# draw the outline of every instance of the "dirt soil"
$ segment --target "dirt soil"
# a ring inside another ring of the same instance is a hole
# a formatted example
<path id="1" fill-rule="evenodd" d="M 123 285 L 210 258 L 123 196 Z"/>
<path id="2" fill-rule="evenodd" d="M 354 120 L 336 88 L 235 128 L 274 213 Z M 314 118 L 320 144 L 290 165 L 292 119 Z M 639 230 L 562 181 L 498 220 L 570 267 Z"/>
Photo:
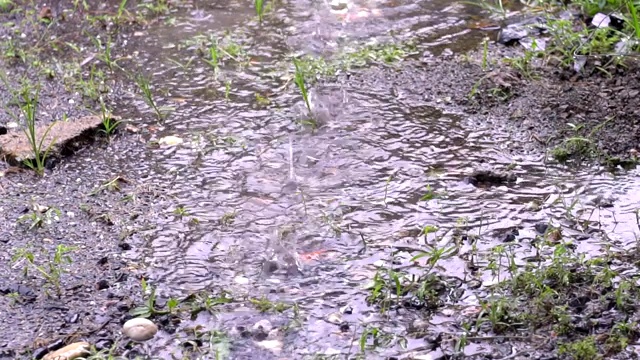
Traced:
<path id="1" fill-rule="evenodd" d="M 449 107 L 463 109 L 477 120 L 497 123 L 508 126 L 505 130 L 536 144 L 539 149 L 551 149 L 571 138 L 581 137 L 592 141 L 596 158 L 611 165 L 635 163 L 635 155 L 640 145 L 640 124 L 637 119 L 640 114 L 640 85 L 637 80 L 640 75 L 639 64 L 630 57 L 624 65 L 609 69 L 609 74 L 600 71 L 592 65 L 579 74 L 570 69 L 563 69 L 547 66 L 535 68 L 533 78 L 527 78 L 511 67 L 502 63 L 502 59 L 522 56 L 520 48 L 491 45 L 488 57 L 495 64 L 483 72 L 481 65 L 482 52 L 478 50 L 457 57 L 455 63 L 435 61 L 432 66 L 427 59 L 427 75 L 424 96 L 435 104 L 444 104 Z"/>

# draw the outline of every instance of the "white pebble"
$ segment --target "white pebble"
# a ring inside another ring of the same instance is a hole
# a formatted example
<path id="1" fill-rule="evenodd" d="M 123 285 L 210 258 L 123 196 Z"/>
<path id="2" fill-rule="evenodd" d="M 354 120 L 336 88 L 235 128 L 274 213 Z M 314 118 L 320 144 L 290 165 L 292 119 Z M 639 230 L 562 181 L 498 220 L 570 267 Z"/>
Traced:
<path id="1" fill-rule="evenodd" d="M 132 339 L 136 341 L 146 341 L 154 337 L 158 330 L 158 327 L 151 321 L 145 318 L 135 318 L 128 321 L 123 325 L 122 332 L 127 336 Z"/>

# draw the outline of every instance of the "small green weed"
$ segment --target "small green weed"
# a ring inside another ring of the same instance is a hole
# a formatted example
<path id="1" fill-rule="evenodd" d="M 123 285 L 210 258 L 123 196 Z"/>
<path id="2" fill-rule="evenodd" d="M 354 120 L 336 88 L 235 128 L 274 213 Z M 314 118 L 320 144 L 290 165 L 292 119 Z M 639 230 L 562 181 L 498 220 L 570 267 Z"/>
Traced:
<path id="1" fill-rule="evenodd" d="M 145 9 L 150 10 L 151 14 L 156 16 L 161 15 L 167 14 L 169 11 L 169 0 L 152 0 L 154 1 L 140 3 L 138 6 Z"/>
<path id="2" fill-rule="evenodd" d="M 45 225 L 50 225 L 54 221 L 58 221 L 61 215 L 61 213 L 59 209 L 51 207 L 42 206 L 34 203 L 32 211 L 26 214 L 20 216 L 17 220 L 18 223 L 22 223 L 26 222 L 30 223 L 28 229 L 30 230 L 43 227 Z"/>
<path id="3" fill-rule="evenodd" d="M 178 304 L 176 300 L 171 299 L 167 302 L 168 310 L 160 310 L 155 307 L 156 299 L 156 294 L 155 289 L 151 286 L 147 285 L 146 281 L 142 278 L 141 285 L 143 294 L 148 294 L 147 298 L 144 304 L 131 310 L 130 313 L 131 315 L 136 317 L 151 318 L 151 317 L 173 313 Z M 168 306 L 170 301 L 172 306 Z"/>
<path id="4" fill-rule="evenodd" d="M 177 206 L 173 211 L 174 214 L 180 218 L 185 217 L 183 216 L 188 216 L 189 214 L 185 206 Z"/>
<path id="5" fill-rule="evenodd" d="M 216 76 L 219 71 L 219 66 L 221 58 L 217 39 L 215 39 L 209 47 L 209 59 L 207 59 L 203 60 L 208 64 L 214 69 L 214 74 L 215 72 Z"/>
<path id="6" fill-rule="evenodd" d="M 266 312 L 273 311 L 279 313 L 281 313 L 290 308 L 291 308 L 291 305 L 281 302 L 273 302 L 265 297 L 261 298 L 250 298 L 249 301 L 261 312 Z"/>
<path id="7" fill-rule="evenodd" d="M 6 13 L 12 10 L 14 6 L 14 4 L 13 0 L 0 0 L 0 12 L 5 13 Z"/>
<path id="8" fill-rule="evenodd" d="M 56 246 L 56 247 L 52 257 L 48 257 L 44 262 L 45 263 L 40 265 L 31 247 L 18 248 L 12 258 L 12 262 L 17 263 L 22 261 L 26 262 L 23 272 L 24 276 L 27 276 L 30 270 L 35 270 L 37 274 L 60 293 L 61 289 L 60 284 L 61 276 L 66 270 L 64 266 L 66 264 L 71 264 L 72 260 L 68 254 L 76 250 L 76 248 L 60 244 Z"/>
<path id="9" fill-rule="evenodd" d="M 264 0 L 254 0 L 254 7 L 260 23 L 262 23 L 264 14 L 265 7 Z"/>
<path id="10" fill-rule="evenodd" d="M 309 99 L 309 97 L 305 81 L 305 76 L 300 65 L 300 61 L 296 58 L 294 58 L 293 61 L 295 68 L 295 73 L 294 82 L 299 90 L 308 111 L 308 116 L 312 116 L 312 108 Z"/>
<path id="11" fill-rule="evenodd" d="M 99 129 L 109 138 L 113 134 L 119 125 L 120 125 L 121 121 L 116 119 L 112 116 L 111 111 L 107 109 L 107 107 L 102 97 L 100 97 L 101 114 L 102 124 L 102 129 Z"/>
<path id="12" fill-rule="evenodd" d="M 559 350 L 559 355 L 567 355 L 571 356 L 575 360 L 594 360 L 602 358 L 598 351 L 594 338 L 590 336 L 580 340 L 570 343 L 560 345 Z"/>
<path id="13" fill-rule="evenodd" d="M 503 0 L 478 0 L 476 1 L 462 1 L 464 3 L 477 6 L 488 12 L 499 16 L 506 20 L 508 12 L 504 5 Z"/>
<path id="14" fill-rule="evenodd" d="M 92 40 L 95 46 L 98 50 L 98 54 L 97 56 L 101 61 L 107 65 L 108 69 L 113 72 L 114 68 L 118 67 L 117 60 L 113 58 L 112 51 L 112 45 L 111 38 L 108 36 L 104 45 L 101 39 L 97 37 L 92 37 Z"/>
<path id="15" fill-rule="evenodd" d="M 39 98 L 40 87 L 38 84 L 34 89 L 26 83 L 23 83 L 23 87 L 20 91 L 22 101 L 20 105 L 20 109 L 25 121 L 25 127 L 24 132 L 30 144 L 33 156 L 33 159 L 23 159 L 25 165 L 33 170 L 39 175 L 44 175 L 45 166 L 45 162 L 51 150 L 57 139 L 48 139 L 49 134 L 56 123 L 52 122 L 46 129 L 43 134 L 38 134 L 36 121 Z M 18 116 L 13 117 L 18 121 Z"/>
<path id="16" fill-rule="evenodd" d="M 136 83 L 142 92 L 144 99 L 148 106 L 150 106 L 154 111 L 159 121 L 163 121 L 166 115 L 166 113 L 161 110 L 158 106 L 154 98 L 153 92 L 152 92 L 149 78 L 141 74 L 136 76 Z"/>

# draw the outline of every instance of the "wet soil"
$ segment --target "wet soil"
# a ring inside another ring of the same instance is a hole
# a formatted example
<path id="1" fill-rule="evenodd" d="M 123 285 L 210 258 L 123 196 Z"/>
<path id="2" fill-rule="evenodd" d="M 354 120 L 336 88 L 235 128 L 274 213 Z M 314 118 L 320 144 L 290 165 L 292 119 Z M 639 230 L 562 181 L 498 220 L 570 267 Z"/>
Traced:
<path id="1" fill-rule="evenodd" d="M 597 167 L 570 169 L 548 160 L 544 150 L 570 137 L 590 135 L 606 158 L 625 155 L 636 144 L 633 67 L 606 79 L 596 73 L 583 78 L 540 67 L 537 80 L 527 79 L 499 62 L 519 50 L 490 45 L 491 68 L 482 70 L 478 43 L 487 33 L 469 29 L 466 22 L 477 17 L 476 10 L 440 1 L 417 2 L 385 2 L 335 18 L 327 7 L 299 3 L 285 4 L 260 28 L 249 3 L 210 4 L 188 3 L 169 8 L 167 15 L 151 15 L 117 24 L 108 18 L 83 17 L 117 14 L 117 2 L 84 12 L 63 1 L 52 11 L 55 16 L 68 10 L 64 27 L 56 22 L 45 33 L 85 49 L 77 54 L 48 48 L 29 56 L 52 59 L 52 69 L 86 63 L 65 82 L 65 77 L 43 81 L 42 122 L 99 111 L 96 94 L 83 92 L 95 69 L 102 71 L 98 94 L 127 122 L 112 138 L 103 136 L 49 168 L 44 177 L 11 168 L 0 179 L 0 271 L 0 317 L 8 334 L 0 342 L 0 355 L 13 359 L 39 358 L 55 346 L 86 339 L 100 351 L 132 359 L 139 355 L 249 359 L 306 358 L 446 358 L 456 356 L 506 358 L 561 356 L 561 344 L 574 353 L 590 354 L 588 345 L 574 343 L 592 334 L 604 354 L 634 355 L 636 293 L 617 284 L 634 282 L 638 185 L 635 171 L 614 174 Z M 313 88 L 316 116 L 324 121 L 314 130 L 296 123 L 304 106 L 290 79 L 289 53 L 301 51 L 329 56 L 368 37 L 418 42 L 417 53 L 390 64 L 375 59 L 363 67 L 320 78 Z M 226 32 L 241 45 L 250 60 L 242 67 L 227 57 L 219 79 L 203 59 L 207 34 Z M 125 339 L 120 326 L 151 301 L 150 317 L 161 327 L 158 335 L 143 346 Z M 129 76 L 139 71 L 150 76 L 158 104 L 174 107 L 165 119 L 158 120 Z M 29 36 L 46 27 L 36 21 L 41 10 L 20 4 L 30 12 L 3 15 L 17 27 L 2 33 L 4 42 L 19 31 Z M 82 29 L 97 37 L 111 34 L 120 70 L 108 70 L 100 51 Z M 37 78 L 27 63 L 3 57 L 2 68 Z M 555 295 L 544 299 L 539 288 L 526 287 L 537 281 Z M 450 248 L 437 259 L 424 253 Z M 567 122 L 585 125 L 579 131 L 568 130 Z M 597 274 L 614 272 L 619 278 L 600 279 Z M 613 114 L 615 118 L 592 134 L 592 130 Z M 585 270 L 582 255 L 596 260 Z M 2 99 L 9 104 L 13 96 L 4 88 Z M 20 76 L 9 76 L 10 83 L 19 88 Z M 129 3 L 132 15 L 142 3 Z M 169 145 L 167 135 L 181 140 Z"/>
<path id="2" fill-rule="evenodd" d="M 483 70 L 481 64 L 483 55 L 482 50 L 477 49 L 457 58 L 455 70 L 445 66 L 437 66 L 438 71 L 432 72 L 434 88 L 427 87 L 426 95 L 430 100 L 439 102 L 450 97 L 452 102 L 465 108 L 467 112 L 488 121 L 496 119 L 515 125 L 514 131 L 539 148 L 550 150 L 567 143 L 567 139 L 580 137 L 591 141 L 589 154 L 577 152 L 568 155 L 569 160 L 588 161 L 598 161 L 614 166 L 635 164 L 640 133 L 637 121 L 638 89 L 636 82 L 640 70 L 634 58 L 625 59 L 623 64 L 609 68 L 607 73 L 592 65 L 578 73 L 569 69 L 540 64 L 532 68 L 533 78 L 526 76 L 511 66 L 501 63 L 504 59 L 522 57 L 522 48 L 506 48 L 502 45 L 491 44 L 487 57 L 492 65 Z"/>

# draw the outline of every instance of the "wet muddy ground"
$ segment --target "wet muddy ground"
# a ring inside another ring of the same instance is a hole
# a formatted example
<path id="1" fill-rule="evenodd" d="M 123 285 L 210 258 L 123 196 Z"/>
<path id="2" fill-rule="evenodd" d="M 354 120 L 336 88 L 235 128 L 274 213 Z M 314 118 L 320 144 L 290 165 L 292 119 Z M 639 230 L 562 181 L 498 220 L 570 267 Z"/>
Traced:
<path id="1" fill-rule="evenodd" d="M 28 169 L 3 165 L 0 181 L 1 250 L 0 319 L 6 325 L 0 355 L 9 359 L 41 358 L 52 349 L 81 340 L 93 344 L 91 358 L 280 359 L 439 359 L 465 357 L 482 359 L 629 358 L 637 353 L 637 171 L 594 165 L 566 166 L 553 159 L 554 149 L 570 137 L 590 137 L 601 160 L 629 159 L 637 144 L 634 67 L 607 79 L 598 74 L 578 77 L 548 68 L 539 68 L 538 79 L 527 79 L 500 62 L 519 50 L 492 43 L 488 51 L 491 67 L 482 69 L 482 38 L 496 35 L 471 26 L 485 15 L 469 5 L 434 0 L 338 3 L 312 2 L 270 2 L 261 25 L 250 2 L 130 2 L 99 5 L 65 2 L 49 7 L 24 2 L 2 17 L 3 125 L 10 125 L 20 110 L 20 89 L 40 83 L 39 122 L 110 112 L 124 120 L 112 136 L 99 131 L 81 139 L 60 157 L 49 162 L 42 178 Z M 154 338 L 141 345 L 121 335 L 122 323 L 135 316 L 147 316 L 160 327 Z M 296 84 L 292 56 L 300 57 L 311 95 L 311 117 Z M 610 116 L 616 116 L 597 131 L 591 131 Z"/>

